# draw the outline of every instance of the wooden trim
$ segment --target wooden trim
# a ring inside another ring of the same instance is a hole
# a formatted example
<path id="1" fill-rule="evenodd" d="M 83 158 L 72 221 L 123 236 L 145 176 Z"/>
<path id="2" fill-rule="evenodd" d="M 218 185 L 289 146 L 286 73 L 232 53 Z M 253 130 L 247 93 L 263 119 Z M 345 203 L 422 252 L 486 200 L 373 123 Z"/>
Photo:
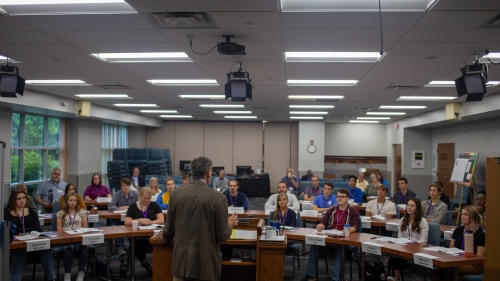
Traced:
<path id="1" fill-rule="evenodd" d="M 360 156 L 325 156 L 325 163 L 341 163 L 356 164 L 360 163 L 367 164 L 386 164 L 387 160 L 387 157 L 377 156 L 371 156 L 373 157 L 368 156 L 364 157 Z"/>

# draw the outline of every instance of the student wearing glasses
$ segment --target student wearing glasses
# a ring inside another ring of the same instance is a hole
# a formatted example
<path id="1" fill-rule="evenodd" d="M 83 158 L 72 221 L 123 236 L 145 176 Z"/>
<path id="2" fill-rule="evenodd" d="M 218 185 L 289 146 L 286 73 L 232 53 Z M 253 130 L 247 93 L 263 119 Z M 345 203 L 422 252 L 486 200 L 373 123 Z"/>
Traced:
<path id="1" fill-rule="evenodd" d="M 350 232 L 353 233 L 357 231 L 360 225 L 360 216 L 358 210 L 348 204 L 350 194 L 348 190 L 343 188 L 338 191 L 336 198 L 337 202 L 337 206 L 330 208 L 325 214 L 321 222 L 316 227 L 317 231 L 323 231 L 324 229 L 331 230 L 329 229 L 343 230 L 346 224 L 350 224 Z M 320 246 L 312 245 L 310 249 L 306 272 L 306 276 L 300 281 L 311 281 L 316 280 L 316 274 L 318 265 L 318 261 L 320 252 L 329 251 L 333 251 L 335 257 L 334 274 L 332 280 L 337 281 L 341 281 L 341 268 L 342 248 L 335 246 Z"/>
<path id="2" fill-rule="evenodd" d="M 307 201 L 314 201 L 315 197 L 319 196 L 319 195 L 323 194 L 323 188 L 319 185 L 320 181 L 318 176 L 313 176 L 312 179 L 312 186 L 308 187 L 305 191 L 304 200 Z"/>

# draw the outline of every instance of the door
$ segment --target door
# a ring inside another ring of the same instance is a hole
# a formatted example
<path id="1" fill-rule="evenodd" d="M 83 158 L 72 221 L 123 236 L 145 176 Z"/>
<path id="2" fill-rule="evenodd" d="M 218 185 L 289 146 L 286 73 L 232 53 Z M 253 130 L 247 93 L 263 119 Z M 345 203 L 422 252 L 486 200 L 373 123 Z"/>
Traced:
<path id="1" fill-rule="evenodd" d="M 454 195 L 454 184 L 450 182 L 450 180 L 455 160 L 455 143 L 439 143 L 437 152 L 438 156 L 437 166 L 438 170 L 437 176 L 438 180 L 442 181 L 444 185 L 443 188 L 443 192 L 453 201 Z"/>
<path id="2" fill-rule="evenodd" d="M 400 144 L 393 144 L 393 168 L 394 172 L 393 183 L 394 189 L 393 187 L 394 192 L 398 191 L 399 190 L 398 183 L 398 179 L 402 177 L 402 145 Z"/>

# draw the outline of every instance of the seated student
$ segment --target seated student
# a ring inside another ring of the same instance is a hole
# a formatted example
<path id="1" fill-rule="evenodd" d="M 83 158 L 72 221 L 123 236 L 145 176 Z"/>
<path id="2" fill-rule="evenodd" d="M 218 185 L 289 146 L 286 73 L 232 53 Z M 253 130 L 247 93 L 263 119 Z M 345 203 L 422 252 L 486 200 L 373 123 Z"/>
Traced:
<path id="1" fill-rule="evenodd" d="M 321 222 L 317 225 L 316 229 L 319 231 L 332 229 L 343 230 L 345 224 L 350 224 L 350 232 L 353 233 L 357 231 L 360 226 L 360 215 L 356 208 L 349 206 L 348 202 L 349 198 L 349 191 L 342 187 L 338 192 L 336 197 L 338 206 L 330 208 L 325 214 Z M 316 280 L 316 275 L 319 257 L 320 252 L 333 251 L 335 257 L 334 274 L 332 279 L 336 281 L 341 281 L 341 265 L 342 251 L 341 247 L 333 246 L 319 246 L 313 245 L 310 247 L 309 258 L 307 263 L 306 276 L 300 281 L 309 281 Z"/>
<path id="2" fill-rule="evenodd" d="M 300 205 L 295 195 L 289 192 L 287 192 L 288 190 L 285 182 L 280 181 L 278 184 L 277 189 L 278 193 L 274 194 L 270 196 L 265 204 L 265 209 L 275 209 L 276 207 L 277 201 L 277 197 L 279 193 L 287 193 L 288 197 L 288 207 L 295 211 L 300 211 Z"/>
<path id="3" fill-rule="evenodd" d="M 444 224 L 446 222 L 448 206 L 446 204 L 439 200 L 439 193 L 441 189 L 439 185 L 433 183 L 429 187 L 429 194 L 431 199 L 422 202 L 422 206 L 424 214 L 424 216 L 428 222 L 435 222 L 440 224 Z"/>
<path id="4" fill-rule="evenodd" d="M 379 170 L 379 172 L 376 172 L 377 177 L 380 183 L 386 186 L 388 186 L 388 182 L 384 179 L 382 174 Z"/>
<path id="5" fill-rule="evenodd" d="M 356 187 L 360 188 L 364 193 L 366 188 L 367 186 L 368 188 L 369 182 L 364 179 L 365 177 L 365 173 L 363 172 L 359 172 L 358 174 L 358 178 L 356 182 Z"/>
<path id="6" fill-rule="evenodd" d="M 305 191 L 304 196 L 304 200 L 307 201 L 314 201 L 315 197 L 319 196 L 319 195 L 323 194 L 323 189 L 319 184 L 319 177 L 317 176 L 313 176 L 312 179 L 312 186 L 308 187 Z"/>
<path id="7" fill-rule="evenodd" d="M 443 192 L 444 185 L 442 181 L 435 181 L 434 184 L 438 185 L 440 187 L 439 196 L 438 198 L 444 203 L 448 206 L 449 209 L 451 202 L 449 197 L 445 194 Z M 431 199 L 429 195 L 428 199 Z"/>
<path id="8" fill-rule="evenodd" d="M 81 209 L 78 203 L 77 193 L 71 192 L 65 196 L 65 208 L 61 209 L 57 214 L 57 231 L 67 231 L 76 230 L 82 228 L 87 228 L 88 226 L 86 209 Z M 78 252 L 78 275 L 76 281 L 84 281 L 84 272 L 88 257 L 88 245 L 73 245 L 64 247 L 64 266 L 65 270 L 64 281 L 71 281 L 71 268 L 72 268 L 74 252 Z"/>
<path id="9" fill-rule="evenodd" d="M 60 196 L 59 200 L 60 204 L 60 209 L 62 210 L 67 208 L 65 199 L 67 194 L 70 193 L 75 193 L 77 197 L 77 203 L 82 210 L 87 210 L 86 204 L 80 194 L 77 193 L 77 190 L 75 185 L 71 183 L 68 183 L 65 188 L 65 190 L 64 195 Z"/>
<path id="10" fill-rule="evenodd" d="M 168 209 L 168 205 L 170 201 L 171 193 L 174 191 L 175 187 L 175 181 L 171 178 L 170 177 L 165 180 L 165 192 L 161 192 L 157 197 L 156 202 L 160 207 L 163 211 L 164 210 Z"/>
<path id="11" fill-rule="evenodd" d="M 226 196 L 229 208 L 230 207 L 243 207 L 245 211 L 248 210 L 248 200 L 245 194 L 241 192 L 238 192 L 239 186 L 239 182 L 236 180 L 230 180 L 228 184 L 229 190 L 229 192 L 225 192 L 224 195 Z"/>
<path id="12" fill-rule="evenodd" d="M 158 179 L 155 177 L 151 177 L 149 183 L 149 187 L 150 187 L 152 191 L 152 195 L 151 200 L 155 202 L 156 202 L 157 198 L 161 192 L 161 191 L 158 184 Z"/>
<path id="13" fill-rule="evenodd" d="M 394 203 L 398 205 L 399 204 L 404 204 L 406 205 L 409 199 L 412 198 L 416 198 L 416 194 L 408 188 L 408 181 L 406 178 L 402 177 L 398 179 L 398 184 L 399 190 L 394 193 Z"/>
<path id="14" fill-rule="evenodd" d="M 323 194 L 319 196 L 314 199 L 313 207 L 313 210 L 318 210 L 318 212 L 324 212 L 331 208 L 332 206 L 336 206 L 337 205 L 337 201 L 334 195 L 333 194 L 333 187 L 334 189 L 333 183 L 330 182 L 326 182 L 323 190 Z"/>
<path id="15" fill-rule="evenodd" d="M 273 221 L 279 221 L 280 225 L 296 227 L 296 220 L 297 214 L 293 210 L 288 208 L 288 195 L 285 193 L 280 193 L 277 198 L 278 202 L 277 201 L 276 209 L 270 213 L 270 216 Z"/>
<path id="16" fill-rule="evenodd" d="M 474 254 L 485 257 L 485 233 L 481 227 L 482 222 L 482 218 L 474 206 L 469 205 L 464 207 L 461 212 L 461 219 L 462 225 L 458 227 L 454 230 L 450 244 L 450 248 L 454 247 L 459 249 L 464 250 L 464 235 L 467 230 L 473 233 L 474 249 Z M 459 279 L 465 275 L 478 275 L 483 274 L 484 266 L 480 265 L 467 265 L 465 266 L 458 266 L 458 273 Z M 432 280 L 453 280 L 453 272 L 447 271 L 449 270 L 439 268 L 433 272 Z"/>
<path id="17" fill-rule="evenodd" d="M 369 178 L 370 180 L 370 184 L 369 186 L 365 188 L 364 192 L 367 197 L 372 196 L 377 196 L 377 192 L 379 185 L 381 185 L 376 174 L 375 173 L 371 173 Z"/>
<path id="18" fill-rule="evenodd" d="M 228 189 L 228 185 L 229 181 L 225 176 L 225 170 L 220 170 L 219 173 L 219 177 L 214 178 L 212 182 L 212 188 L 222 193 L 225 193 Z"/>
<path id="19" fill-rule="evenodd" d="M 395 204 L 391 201 L 386 199 L 387 194 L 388 190 L 386 186 L 380 184 L 377 191 L 377 200 L 372 200 L 367 203 L 366 211 L 365 212 L 366 216 L 379 215 L 386 218 L 392 218 L 396 215 L 396 211 Z"/>
<path id="20" fill-rule="evenodd" d="M 84 196 L 85 200 L 96 200 L 98 196 L 99 197 L 112 197 L 112 196 L 107 186 L 103 185 L 102 184 L 101 178 L 99 174 L 95 173 L 92 177 L 91 184 L 86 189 L 84 193 Z"/>
<path id="21" fill-rule="evenodd" d="M 313 175 L 311 170 L 307 170 L 306 174 L 301 177 L 301 181 L 312 181 L 312 179 Z"/>
<path id="22" fill-rule="evenodd" d="M 410 198 L 407 203 L 405 215 L 401 220 L 399 225 L 398 238 L 407 238 L 415 241 L 419 243 L 426 243 L 428 239 L 428 235 L 429 227 L 427 221 L 423 216 L 422 208 L 422 204 L 418 198 Z M 391 257 L 389 261 L 394 271 L 395 276 L 386 278 L 389 281 L 399 281 L 401 277 L 401 272 L 407 260 L 404 259 Z"/>
<path id="23" fill-rule="evenodd" d="M 361 188 L 356 187 L 356 183 L 357 179 L 354 175 L 352 175 L 348 177 L 348 182 L 350 194 L 350 199 L 354 200 L 354 203 L 362 203 L 363 199 L 363 190 L 359 189 Z"/>
<path id="24" fill-rule="evenodd" d="M 486 191 L 479 191 L 476 197 L 476 208 L 479 214 L 482 216 L 483 220 L 483 228 L 485 227 L 486 219 Z"/>
<path id="25" fill-rule="evenodd" d="M 138 221 L 139 225 L 164 224 L 164 217 L 160 207 L 156 202 L 150 202 L 152 192 L 149 187 L 143 187 L 139 193 L 139 200 L 135 204 L 131 204 L 127 212 L 125 222 L 125 226 L 131 226 L 133 220 Z M 149 242 L 149 238 L 145 239 L 135 239 L 135 255 L 138 259 L 143 267 L 152 275 L 152 270 L 151 266 L 146 259 L 146 253 L 147 249 L 151 249 Z"/>
<path id="26" fill-rule="evenodd" d="M 11 193 L 6 207 L 4 211 L 4 219 L 9 221 L 16 226 L 15 231 L 15 235 L 19 235 L 26 234 L 32 231 L 41 231 L 40 223 L 37 213 L 33 210 L 26 207 L 26 202 L 27 194 L 23 191 L 15 189 Z M 11 259 L 9 281 L 21 281 L 24 266 L 28 256 L 34 257 L 39 257 L 44 268 L 46 280 L 56 280 L 56 275 L 54 269 L 54 259 L 51 249 L 46 250 L 36 251 L 31 252 L 21 251 L 11 251 L 10 254 Z"/>
<path id="27" fill-rule="evenodd" d="M 135 189 L 137 189 L 137 190 L 145 186 L 145 178 L 144 174 L 141 174 L 140 171 L 139 167 L 134 167 L 131 175 L 130 180 Z"/>
<path id="28" fill-rule="evenodd" d="M 191 180 L 189 175 L 187 174 L 186 174 L 182 176 L 182 185 L 178 187 L 180 188 L 181 187 L 183 187 L 190 183 L 190 179 Z"/>
<path id="29" fill-rule="evenodd" d="M 35 203 L 32 197 L 28 195 L 27 196 L 27 207 L 33 210 L 37 213 L 38 213 L 38 208 Z M 27 186 L 24 184 L 19 184 L 16 188 L 17 190 L 24 191 L 27 195 Z"/>

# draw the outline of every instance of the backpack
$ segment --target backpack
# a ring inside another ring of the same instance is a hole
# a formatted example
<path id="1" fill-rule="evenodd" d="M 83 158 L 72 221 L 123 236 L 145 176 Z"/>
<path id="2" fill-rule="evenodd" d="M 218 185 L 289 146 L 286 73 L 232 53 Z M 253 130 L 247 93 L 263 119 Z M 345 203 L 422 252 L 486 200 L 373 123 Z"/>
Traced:
<path id="1" fill-rule="evenodd" d="M 385 272 L 384 265 L 381 261 L 376 262 L 368 261 L 365 264 L 365 269 L 364 280 L 367 281 L 383 281 L 387 280 L 387 276 Z"/>

